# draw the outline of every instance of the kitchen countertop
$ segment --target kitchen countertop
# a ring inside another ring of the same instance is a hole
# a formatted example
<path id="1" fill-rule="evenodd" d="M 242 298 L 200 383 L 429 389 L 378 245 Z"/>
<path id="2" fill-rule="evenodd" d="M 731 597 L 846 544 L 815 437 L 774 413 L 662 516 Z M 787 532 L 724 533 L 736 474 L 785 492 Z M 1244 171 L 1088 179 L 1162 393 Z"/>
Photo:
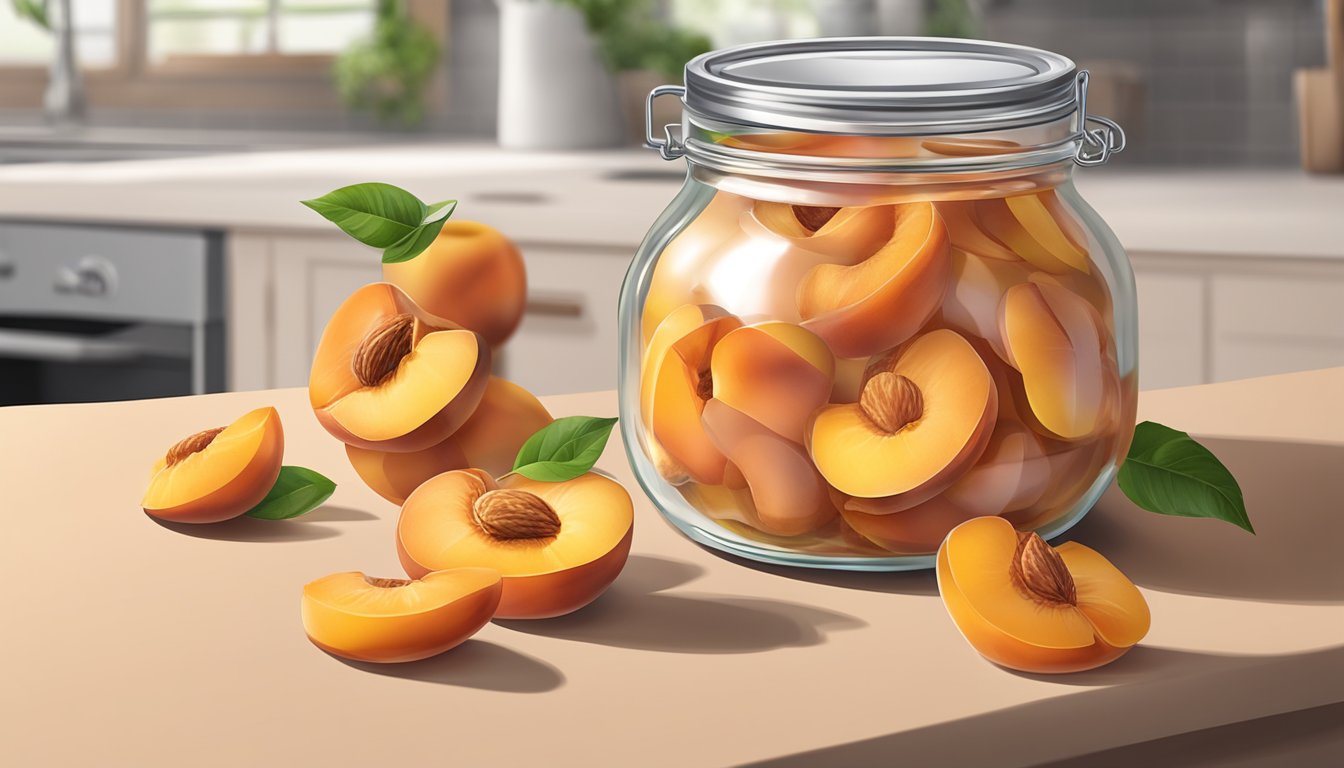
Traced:
<path id="1" fill-rule="evenodd" d="M 701 549 L 674 532 L 640 496 L 631 562 L 611 590 L 591 607 L 559 620 L 490 624 L 463 646 L 435 659 L 395 667 L 344 663 L 306 641 L 299 620 L 299 590 L 306 581 L 337 570 L 399 575 L 392 534 L 396 510 L 358 482 L 339 445 L 316 425 L 301 388 L 124 403 L 0 408 L 0 577 L 7 585 L 5 632 L 0 633 L 0 761 L 7 764 L 192 765 L 296 764 L 715 765 L 762 761 L 778 765 L 874 764 L 912 755 L 915 763 L 1025 765 L 1344 701 L 1344 575 L 1336 553 L 1344 528 L 1337 504 L 1344 495 L 1344 368 L 1141 394 L 1140 414 L 1200 433 L 1240 478 L 1258 537 L 1220 522 L 1158 516 L 1135 509 L 1113 490 L 1070 535 L 1107 555 L 1141 587 L 1152 608 L 1152 629 L 1141 645 L 1107 668 L 1063 677 L 1010 673 L 979 658 L 946 617 L 930 573 L 864 574 L 797 571 L 748 564 Z M 340 483 L 331 503 L 300 520 L 172 527 L 151 521 L 137 507 L 152 459 L 179 437 L 267 403 L 279 407 L 286 429 L 286 462 L 315 467 Z M 546 399 L 555 414 L 614 414 L 615 395 L 609 392 Z M 598 465 L 636 489 L 617 440 Z"/>
<path id="2" fill-rule="evenodd" d="M 0 218 L 236 229 L 332 232 L 331 225 L 296 202 L 356 181 L 381 180 L 399 184 L 426 198 L 461 197 L 461 215 L 493 223 L 521 240 L 574 242 L 629 247 L 637 243 L 676 192 L 683 165 L 660 161 L 653 152 L 633 149 L 598 152 L 516 152 L 482 144 L 397 145 L 380 147 L 328 148 L 120 162 L 0 165 Z M 1260 170 L 1135 170 L 1113 167 L 1078 171 L 1078 187 L 1131 251 L 1344 260 L 1344 238 L 1339 237 L 1336 218 L 1344 206 L 1344 177 L 1312 177 L 1294 169 Z"/>

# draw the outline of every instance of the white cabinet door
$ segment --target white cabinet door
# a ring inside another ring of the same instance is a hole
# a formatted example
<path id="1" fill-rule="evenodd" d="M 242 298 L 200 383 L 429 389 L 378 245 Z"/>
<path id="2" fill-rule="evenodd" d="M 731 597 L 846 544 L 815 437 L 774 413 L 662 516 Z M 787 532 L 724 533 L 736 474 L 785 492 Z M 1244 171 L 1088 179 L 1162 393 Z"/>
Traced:
<path id="1" fill-rule="evenodd" d="M 1139 385 L 1141 389 L 1156 389 L 1198 384 L 1204 382 L 1207 368 L 1205 342 L 1206 336 L 1205 281 L 1201 276 L 1136 270 L 1138 309 Z"/>
<path id="2" fill-rule="evenodd" d="M 272 300 L 274 320 L 271 369 L 273 387 L 306 386 L 314 352 L 327 322 L 336 309 L 349 295 L 362 286 L 382 279 L 379 253 L 341 234 L 329 236 L 277 236 L 272 241 L 273 274 Z"/>
<path id="3" fill-rule="evenodd" d="M 1336 269 L 1313 274 L 1279 276 L 1271 274 L 1219 275 L 1212 279 L 1214 333 L 1211 346 L 1213 379 L 1217 381 L 1344 365 L 1344 270 Z"/>
<path id="4" fill-rule="evenodd" d="M 615 389 L 617 382 L 617 303 L 623 278 L 634 250 L 597 247 L 520 244 L 528 269 L 529 293 L 527 311 L 519 329 L 499 353 L 496 371 L 539 395 Z"/>

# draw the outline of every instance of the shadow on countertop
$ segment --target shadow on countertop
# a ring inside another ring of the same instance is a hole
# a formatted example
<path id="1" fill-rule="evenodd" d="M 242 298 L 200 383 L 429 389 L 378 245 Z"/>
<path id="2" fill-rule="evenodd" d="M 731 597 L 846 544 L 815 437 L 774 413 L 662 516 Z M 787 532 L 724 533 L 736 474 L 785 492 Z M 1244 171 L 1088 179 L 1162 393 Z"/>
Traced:
<path id="1" fill-rule="evenodd" d="M 286 520 L 263 520 L 242 516 L 217 523 L 199 524 L 172 522 L 146 515 L 161 527 L 180 534 L 202 539 L 253 543 L 264 542 L 289 542 L 318 540 L 340 536 L 341 528 L 319 524 L 329 522 L 377 521 L 379 517 L 363 510 L 335 505 L 324 505 L 302 516 Z"/>
<path id="2" fill-rule="evenodd" d="M 1220 458 L 1239 481 L 1256 536 L 1221 521 L 1158 515 L 1137 508 L 1113 486 L 1094 509 L 1062 538 L 1076 540 L 1098 550 L 1141 587 L 1166 592 L 1273 602 L 1344 604 L 1344 571 L 1338 550 L 1344 539 L 1344 446 L 1283 442 L 1209 438 L 1201 441 Z"/>
<path id="3" fill-rule="evenodd" d="M 631 557 L 620 578 L 594 603 L 574 613 L 544 621 L 498 620 L 497 625 L 519 632 L 599 645 L 674 653 L 705 654 L 751 653 L 785 647 L 817 645 L 824 642 L 829 631 L 859 628 L 867 624 L 853 616 L 800 603 L 750 597 L 681 592 L 670 594 L 665 591 L 699 577 L 704 569 L 685 561 L 637 555 Z"/>
<path id="4" fill-rule="evenodd" d="M 938 597 L 936 577 L 932 569 L 904 571 L 870 572 L 835 570 L 774 565 L 748 559 L 700 545 L 704 551 L 729 562 L 753 570 L 778 577 L 854 590 L 921 596 Z"/>
<path id="5" fill-rule="evenodd" d="M 445 685 L 511 693 L 542 693 L 557 689 L 564 684 L 565 678 L 559 669 L 536 658 L 491 642 L 475 639 L 469 639 L 449 652 L 419 661 L 396 664 L 382 664 L 354 661 L 331 656 L 336 660 L 352 668 L 373 674 Z"/>

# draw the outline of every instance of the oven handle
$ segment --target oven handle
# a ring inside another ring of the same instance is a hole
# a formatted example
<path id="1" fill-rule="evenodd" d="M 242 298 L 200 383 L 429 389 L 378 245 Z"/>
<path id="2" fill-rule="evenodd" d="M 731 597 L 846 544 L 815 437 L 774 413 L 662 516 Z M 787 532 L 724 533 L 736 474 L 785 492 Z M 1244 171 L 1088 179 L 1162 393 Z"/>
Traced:
<path id="1" fill-rule="evenodd" d="M 25 359 L 52 362 L 117 362 L 130 360 L 140 357 L 145 351 L 141 345 L 130 341 L 95 339 L 77 335 L 7 329 L 0 329 L 0 358 Z"/>

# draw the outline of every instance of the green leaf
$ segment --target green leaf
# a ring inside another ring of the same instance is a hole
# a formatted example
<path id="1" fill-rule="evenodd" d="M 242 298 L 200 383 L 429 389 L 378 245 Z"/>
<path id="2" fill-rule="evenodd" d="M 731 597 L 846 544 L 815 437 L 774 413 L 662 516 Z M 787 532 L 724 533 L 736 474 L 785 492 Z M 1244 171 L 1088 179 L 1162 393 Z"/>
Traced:
<path id="1" fill-rule="evenodd" d="M 558 419 L 537 432 L 523 444 L 514 463 L 513 472 L 534 480 L 549 482 L 562 482 L 581 476 L 592 468 L 603 451 L 617 418 L 602 418 L 582 416 L 572 416 Z"/>
<path id="2" fill-rule="evenodd" d="M 276 482 L 264 499 L 245 514 L 250 517 L 268 520 L 284 520 L 302 515 L 322 505 L 333 493 L 336 487 L 335 483 L 321 474 L 306 468 L 295 466 L 283 466 Z"/>
<path id="3" fill-rule="evenodd" d="M 51 24 L 46 0 L 12 0 L 12 5 L 15 15 L 20 18 L 25 18 L 34 24 L 46 30 L 51 30 Z"/>
<path id="4" fill-rule="evenodd" d="M 1232 474 L 1209 450 L 1185 433 L 1154 422 L 1143 422 L 1137 426 L 1129 453 L 1118 474 L 1118 486 L 1137 506 L 1156 513 L 1176 516 L 1213 518 L 1232 523 L 1254 534 L 1254 530 L 1247 514 L 1241 490 Z"/>
<path id="5" fill-rule="evenodd" d="M 426 216 L 423 222 L 403 239 L 385 250 L 382 259 L 383 263 L 398 263 L 410 260 L 423 253 L 438 236 L 446 221 L 453 213 L 457 204 L 456 199 L 437 203 L 428 207 Z"/>
<path id="6" fill-rule="evenodd" d="M 313 200 L 301 202 L 334 223 L 350 236 L 362 243 L 377 248 L 390 248 L 419 230 L 429 210 L 418 198 L 405 190 L 389 184 L 370 182 L 343 187 Z"/>

